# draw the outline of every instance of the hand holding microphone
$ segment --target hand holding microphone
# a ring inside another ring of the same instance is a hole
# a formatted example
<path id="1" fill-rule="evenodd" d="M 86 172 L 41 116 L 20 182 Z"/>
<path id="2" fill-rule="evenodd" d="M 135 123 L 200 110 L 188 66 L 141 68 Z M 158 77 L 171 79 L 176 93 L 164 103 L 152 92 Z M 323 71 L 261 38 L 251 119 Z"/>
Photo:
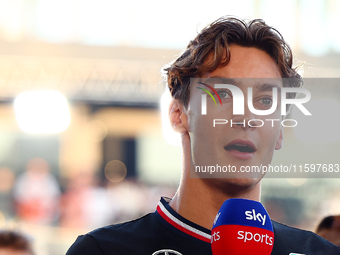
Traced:
<path id="1" fill-rule="evenodd" d="M 230 254 L 231 255 L 270 255 L 273 248 L 274 240 L 274 234 L 272 224 L 268 214 L 262 204 L 259 202 L 251 200 L 234 198 L 236 199 L 227 199 L 223 204 L 215 218 L 211 234 L 211 238 L 212 251 L 214 255 Z"/>

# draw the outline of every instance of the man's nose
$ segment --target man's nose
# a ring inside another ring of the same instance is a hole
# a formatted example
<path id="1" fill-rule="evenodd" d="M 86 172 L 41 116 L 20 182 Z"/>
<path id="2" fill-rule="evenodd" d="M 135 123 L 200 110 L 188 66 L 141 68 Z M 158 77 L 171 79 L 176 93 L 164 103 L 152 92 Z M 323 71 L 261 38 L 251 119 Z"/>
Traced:
<path id="1" fill-rule="evenodd" d="M 244 115 L 233 115 L 230 125 L 234 128 L 241 128 L 245 130 L 247 129 L 254 130 L 258 127 L 262 125 L 261 121 L 260 120 L 255 118 L 254 114 L 249 110 L 247 106 L 245 106 L 244 111 Z"/>

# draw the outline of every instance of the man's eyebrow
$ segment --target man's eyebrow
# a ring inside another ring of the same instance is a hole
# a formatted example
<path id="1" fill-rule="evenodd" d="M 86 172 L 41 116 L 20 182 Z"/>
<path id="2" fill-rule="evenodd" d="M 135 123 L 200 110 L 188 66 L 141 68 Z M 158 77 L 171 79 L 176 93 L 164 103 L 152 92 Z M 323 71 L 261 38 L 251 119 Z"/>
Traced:
<path id="1" fill-rule="evenodd" d="M 214 83 L 219 82 L 226 84 L 229 84 L 234 85 L 238 87 L 241 87 L 245 85 L 243 81 L 242 83 L 242 80 L 249 80 L 249 78 L 236 78 L 238 79 L 229 78 L 218 76 L 211 76 L 213 77 L 209 77 L 206 81 L 213 81 Z M 262 91 L 272 91 L 273 88 L 277 88 L 279 93 L 281 93 L 281 88 L 278 84 L 274 83 L 264 82 L 259 82 L 253 87 L 256 89 Z"/>
<path id="2" fill-rule="evenodd" d="M 272 88 L 277 88 L 278 93 L 281 94 L 281 88 L 278 84 L 272 83 L 257 83 L 259 84 L 255 85 L 255 89 L 261 91 L 271 91 L 274 89 Z"/>
<path id="3" fill-rule="evenodd" d="M 212 82 L 216 84 L 218 83 L 225 84 L 229 84 L 234 85 L 241 88 L 242 84 L 241 82 L 237 80 L 232 78 L 228 78 L 219 76 L 211 76 L 213 77 L 209 77 L 206 81 L 207 82 Z"/>
<path id="4" fill-rule="evenodd" d="M 244 80 L 249 80 L 249 78 L 238 78 L 236 79 L 219 76 L 213 76 L 208 78 L 204 81 L 207 83 L 211 83 L 218 84 L 216 83 L 229 84 L 234 85 L 240 88 L 243 86 L 245 86 L 245 82 L 241 82 Z M 255 90 L 262 91 L 262 92 L 267 91 L 271 91 L 274 89 L 272 88 L 277 88 L 278 94 L 281 94 L 281 88 L 278 84 L 271 82 L 265 82 L 265 78 L 263 82 L 258 82 L 254 87 Z"/>

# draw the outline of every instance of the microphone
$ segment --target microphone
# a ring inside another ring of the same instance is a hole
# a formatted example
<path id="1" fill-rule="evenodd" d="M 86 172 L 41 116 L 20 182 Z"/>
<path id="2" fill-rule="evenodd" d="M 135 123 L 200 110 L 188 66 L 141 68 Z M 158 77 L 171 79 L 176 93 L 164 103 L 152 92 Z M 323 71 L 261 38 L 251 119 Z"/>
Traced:
<path id="1" fill-rule="evenodd" d="M 224 254 L 233 255 L 270 255 L 273 248 L 274 240 L 274 232 L 270 218 L 266 210 L 260 202 L 245 199 L 233 198 L 234 199 L 229 199 L 224 202 L 215 218 L 211 234 L 211 243 L 213 255 L 220 255 Z"/>

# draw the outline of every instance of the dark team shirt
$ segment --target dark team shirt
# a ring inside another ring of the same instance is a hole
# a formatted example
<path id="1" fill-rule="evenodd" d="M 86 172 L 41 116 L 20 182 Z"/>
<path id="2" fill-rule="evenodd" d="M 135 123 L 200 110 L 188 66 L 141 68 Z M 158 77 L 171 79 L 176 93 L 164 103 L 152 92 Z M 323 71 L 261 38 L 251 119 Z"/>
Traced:
<path id="1" fill-rule="evenodd" d="M 171 208 L 166 200 L 163 197 L 158 204 L 156 211 L 138 219 L 124 223 L 104 227 L 93 231 L 85 235 L 79 236 L 73 245 L 71 246 L 66 255 L 211 255 L 211 231 L 196 224 L 182 217 Z M 272 255 L 340 255 L 340 248 L 311 232 L 289 227 L 279 223 L 272 221 L 274 230 L 274 244 Z"/>

